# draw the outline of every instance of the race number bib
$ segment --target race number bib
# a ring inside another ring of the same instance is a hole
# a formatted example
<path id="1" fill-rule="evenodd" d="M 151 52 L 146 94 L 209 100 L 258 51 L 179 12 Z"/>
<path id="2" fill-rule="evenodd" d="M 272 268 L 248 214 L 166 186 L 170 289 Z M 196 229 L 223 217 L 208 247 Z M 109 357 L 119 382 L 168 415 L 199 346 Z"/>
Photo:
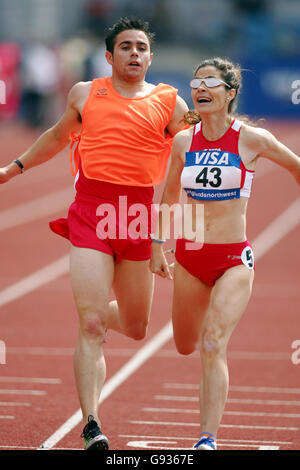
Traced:
<path id="1" fill-rule="evenodd" d="M 241 259 L 244 265 L 250 270 L 254 268 L 254 256 L 253 251 L 250 246 L 248 246 L 244 248 L 241 255 Z"/>

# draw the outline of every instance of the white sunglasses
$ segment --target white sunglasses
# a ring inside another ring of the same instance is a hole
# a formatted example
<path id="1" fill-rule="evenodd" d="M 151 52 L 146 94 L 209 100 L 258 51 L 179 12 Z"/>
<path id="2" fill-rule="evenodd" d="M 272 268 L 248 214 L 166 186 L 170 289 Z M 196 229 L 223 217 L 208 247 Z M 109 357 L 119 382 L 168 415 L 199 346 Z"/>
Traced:
<path id="1" fill-rule="evenodd" d="M 206 87 L 211 88 L 216 87 L 222 84 L 223 84 L 229 88 L 231 88 L 232 87 L 225 82 L 217 78 L 213 77 L 209 77 L 207 78 L 193 78 L 190 83 L 191 88 L 196 89 L 200 87 L 203 81 L 206 86 Z"/>

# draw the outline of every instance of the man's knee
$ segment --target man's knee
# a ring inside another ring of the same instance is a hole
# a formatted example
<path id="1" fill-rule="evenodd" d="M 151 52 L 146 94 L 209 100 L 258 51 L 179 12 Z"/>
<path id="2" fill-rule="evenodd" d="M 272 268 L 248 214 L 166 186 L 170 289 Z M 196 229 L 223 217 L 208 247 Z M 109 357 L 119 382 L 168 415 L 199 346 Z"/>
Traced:
<path id="1" fill-rule="evenodd" d="M 88 339 L 94 340 L 103 341 L 105 336 L 106 330 L 106 316 L 100 312 L 85 312 L 80 318 L 80 328 L 82 335 Z"/>

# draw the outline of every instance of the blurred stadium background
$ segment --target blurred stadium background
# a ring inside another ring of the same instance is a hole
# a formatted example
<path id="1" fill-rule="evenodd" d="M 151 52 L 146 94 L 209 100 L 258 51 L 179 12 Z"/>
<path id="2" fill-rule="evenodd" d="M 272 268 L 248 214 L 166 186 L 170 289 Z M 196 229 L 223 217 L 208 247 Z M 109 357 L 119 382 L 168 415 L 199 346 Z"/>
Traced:
<path id="1" fill-rule="evenodd" d="M 216 56 L 228 57 L 237 62 L 245 69 L 243 76 L 243 87 L 239 104 L 239 112 L 258 118 L 291 119 L 300 118 L 300 89 L 297 94 L 297 84 L 300 88 L 300 0 L 49 0 L 0 0 L 0 81 L 6 85 L 6 102 L 0 105 L 0 122 L 21 122 L 33 127 L 44 127 L 54 122 L 63 111 L 67 92 L 75 82 L 111 73 L 106 61 L 103 37 L 105 27 L 112 24 L 121 16 L 139 16 L 149 21 L 156 34 L 155 56 L 147 79 L 155 83 L 164 81 L 177 87 L 182 95 L 191 106 L 188 82 L 196 65 L 205 57 Z"/>

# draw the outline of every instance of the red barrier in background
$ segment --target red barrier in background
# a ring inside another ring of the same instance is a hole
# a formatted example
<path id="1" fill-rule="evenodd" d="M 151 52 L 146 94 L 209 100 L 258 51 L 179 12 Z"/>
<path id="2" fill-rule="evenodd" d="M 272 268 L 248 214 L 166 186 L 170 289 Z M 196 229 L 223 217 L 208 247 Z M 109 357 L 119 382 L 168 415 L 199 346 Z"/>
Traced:
<path id="1" fill-rule="evenodd" d="M 20 48 L 16 43 L 0 43 L 0 83 L 1 87 L 0 96 L 0 119 L 10 119 L 15 117 L 18 113 L 20 102 L 20 78 L 19 73 L 21 53 Z"/>

